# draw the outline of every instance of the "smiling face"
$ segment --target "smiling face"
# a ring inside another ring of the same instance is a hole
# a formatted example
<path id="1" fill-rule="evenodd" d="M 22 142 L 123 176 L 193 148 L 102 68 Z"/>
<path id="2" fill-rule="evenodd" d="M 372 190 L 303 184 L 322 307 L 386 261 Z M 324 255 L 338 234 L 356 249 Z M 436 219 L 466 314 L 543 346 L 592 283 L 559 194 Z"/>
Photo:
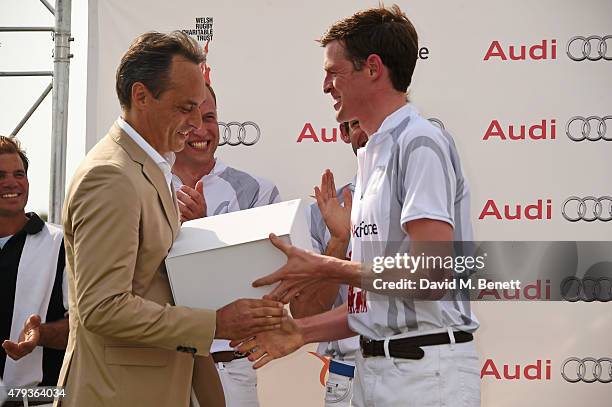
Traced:
<path id="1" fill-rule="evenodd" d="M 325 46 L 324 68 L 326 72 L 323 84 L 323 89 L 324 93 L 328 93 L 332 96 L 334 103 L 333 107 L 336 112 L 336 119 L 340 122 L 353 120 L 358 118 L 361 108 L 367 101 L 364 91 L 367 85 L 365 80 L 367 76 L 366 69 L 356 70 L 352 62 L 346 56 L 346 51 L 341 42 L 335 40 Z"/>
<path id="2" fill-rule="evenodd" d="M 364 130 L 359 126 L 359 121 L 353 120 L 349 122 L 344 122 L 340 124 L 339 128 L 341 133 L 341 137 L 344 142 L 351 144 L 354 154 L 357 155 L 357 150 L 365 146 L 368 140 L 368 137 Z"/>
<path id="3" fill-rule="evenodd" d="M 28 200 L 29 184 L 26 172 L 20 156 L 16 153 L 0 154 L 0 216 L 5 217 L 12 217 L 23 213 Z"/>
<path id="4" fill-rule="evenodd" d="M 365 146 L 368 140 L 368 137 L 364 130 L 359 126 L 359 122 L 357 120 L 353 120 L 349 122 L 350 136 L 350 140 L 354 153 L 357 154 L 357 150 Z"/>
<path id="5" fill-rule="evenodd" d="M 179 165 L 183 163 L 188 166 L 198 168 L 206 167 L 211 169 L 214 164 L 214 155 L 218 146 L 219 140 L 219 127 L 217 117 L 217 107 L 214 99 L 208 88 L 205 88 L 206 96 L 206 100 L 199 107 L 199 112 L 202 122 L 202 126 L 198 129 L 191 132 L 188 137 L 184 149 L 176 154 L 176 158 Z"/>
<path id="6" fill-rule="evenodd" d="M 182 151 L 191 132 L 201 127 L 201 116 L 198 108 L 205 99 L 204 80 L 200 67 L 195 63 L 180 56 L 174 56 L 168 76 L 169 87 L 157 98 L 145 87 L 146 99 L 146 107 L 143 111 L 146 116 L 147 126 L 151 130 L 148 142 L 161 154 Z"/>

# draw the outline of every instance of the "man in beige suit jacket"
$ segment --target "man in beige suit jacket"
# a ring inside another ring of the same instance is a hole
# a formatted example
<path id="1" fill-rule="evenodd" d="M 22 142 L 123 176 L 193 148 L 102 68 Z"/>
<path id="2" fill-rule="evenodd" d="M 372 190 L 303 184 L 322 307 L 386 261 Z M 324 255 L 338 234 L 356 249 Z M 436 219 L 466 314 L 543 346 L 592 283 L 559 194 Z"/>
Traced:
<path id="1" fill-rule="evenodd" d="M 239 300 L 216 311 L 174 306 L 164 264 L 164 260 L 179 230 L 179 218 L 174 193 L 170 186 L 170 170 L 174 152 L 182 149 L 189 132 L 202 126 L 198 107 L 206 98 L 204 80 L 200 67 L 204 57 L 196 42 L 179 32 L 169 34 L 147 33 L 137 38 L 123 57 L 117 72 L 117 91 L 123 113 L 107 134 L 89 153 L 75 174 L 67 195 L 63 213 L 70 303 L 70 336 L 59 382 L 67 391 L 61 406 L 126 406 L 188 406 L 192 385 L 201 405 L 224 405 L 222 390 L 208 354 L 213 338 L 245 338 L 259 331 L 278 328 L 283 317 L 282 304 L 267 300 Z"/>

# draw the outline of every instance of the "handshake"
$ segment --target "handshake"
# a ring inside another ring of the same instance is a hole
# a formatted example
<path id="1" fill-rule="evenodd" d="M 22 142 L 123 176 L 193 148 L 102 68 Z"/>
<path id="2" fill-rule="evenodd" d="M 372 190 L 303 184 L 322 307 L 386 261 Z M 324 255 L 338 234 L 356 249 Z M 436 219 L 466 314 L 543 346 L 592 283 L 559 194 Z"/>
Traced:
<path id="1" fill-rule="evenodd" d="M 248 359 L 253 362 L 257 362 L 253 366 L 256 370 L 273 360 L 290 354 L 305 344 L 304 339 L 297 322 L 289 316 L 287 310 L 283 308 L 283 303 L 268 299 L 239 299 L 217 310 L 217 318 L 215 338 L 220 339 L 233 339 L 229 346 L 236 348 L 241 353 L 249 353 Z"/>
<path id="2" fill-rule="evenodd" d="M 277 283 L 276 287 L 261 300 L 238 300 L 218 310 L 216 338 L 233 340 L 230 345 L 242 353 L 249 353 L 248 359 L 253 362 L 256 369 L 275 359 L 288 355 L 307 343 L 346 338 L 354 335 L 347 324 L 347 306 L 340 307 L 332 311 L 314 316 L 295 320 L 289 316 L 283 306 L 307 291 L 316 291 L 328 284 L 348 284 L 359 287 L 363 279 L 362 264 L 344 261 L 350 233 L 350 215 L 353 197 L 348 189 L 343 190 L 344 205 L 339 204 L 332 172 L 328 170 L 322 176 L 321 188 L 315 187 L 315 196 L 323 217 L 332 237 L 328 246 L 328 252 L 334 239 L 342 242 L 326 256 L 304 250 L 286 243 L 272 233 L 269 237 L 272 244 L 287 256 L 286 264 L 274 272 L 253 282 L 254 287 L 268 286 Z"/>
<path id="3" fill-rule="evenodd" d="M 223 307 L 216 311 L 216 324 L 215 339 L 233 339 L 254 337 L 257 333 L 278 329 L 281 327 L 282 322 L 288 318 L 288 313 L 283 307 L 283 303 L 268 299 L 239 299 Z"/>
<path id="4" fill-rule="evenodd" d="M 249 353 L 248 359 L 256 364 L 252 366 L 256 369 L 275 359 L 288 355 L 307 343 L 317 341 L 312 338 L 307 341 L 304 327 L 301 320 L 293 320 L 283 306 L 297 296 L 305 289 L 330 278 L 328 272 L 333 259 L 298 248 L 284 242 L 272 233 L 269 241 L 287 256 L 287 263 L 277 271 L 252 283 L 256 287 L 279 283 L 271 292 L 262 299 L 239 299 L 217 310 L 217 328 L 215 337 L 219 339 L 232 339 L 230 345 L 242 353 Z"/>

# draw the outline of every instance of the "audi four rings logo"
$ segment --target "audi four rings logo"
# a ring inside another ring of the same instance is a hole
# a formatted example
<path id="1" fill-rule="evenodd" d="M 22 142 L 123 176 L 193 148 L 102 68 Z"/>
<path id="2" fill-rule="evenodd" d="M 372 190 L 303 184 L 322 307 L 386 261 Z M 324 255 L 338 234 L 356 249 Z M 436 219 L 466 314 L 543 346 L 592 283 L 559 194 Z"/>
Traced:
<path id="1" fill-rule="evenodd" d="M 612 130 L 608 133 L 607 129 L 609 124 L 612 125 L 612 115 L 602 117 L 594 116 L 585 117 L 577 116 L 571 117 L 566 126 L 566 135 L 572 140 L 577 142 L 585 140 L 594 141 L 603 140 L 608 141 L 612 141 Z"/>
<path id="2" fill-rule="evenodd" d="M 583 382 L 588 383 L 593 383 L 597 381 L 601 383 L 608 383 L 612 382 L 612 358 L 605 357 L 597 359 L 590 357 L 583 358 L 571 357 L 563 362 L 561 369 L 562 378 L 571 383 Z"/>
<path id="3" fill-rule="evenodd" d="M 251 146 L 255 144 L 259 141 L 261 135 L 261 131 L 259 127 L 255 122 L 247 121 L 242 123 L 234 121 L 230 122 L 218 122 L 220 133 L 220 140 L 219 145 L 221 146 L 227 144 L 231 146 L 236 146 L 241 144 L 247 146 Z"/>
<path id="4" fill-rule="evenodd" d="M 582 220 L 586 222 L 591 222 L 598 220 L 605 222 L 612 220 L 612 197 L 608 196 L 599 197 L 589 196 L 582 198 L 575 196 L 571 196 L 564 201 L 562 208 L 562 214 L 565 219 L 571 222 L 576 222 Z"/>
<path id="5" fill-rule="evenodd" d="M 599 301 L 600 302 L 608 302 L 612 300 L 612 279 L 605 277 L 597 278 L 585 277 L 581 279 L 572 276 L 564 279 L 561 283 L 561 295 L 563 299 L 572 302 L 582 301 L 587 302 Z"/>
<path id="6" fill-rule="evenodd" d="M 605 60 L 612 60 L 612 42 L 608 48 L 608 40 L 612 38 L 612 35 L 607 35 L 602 37 L 593 35 L 587 37 L 577 36 L 572 37 L 568 42 L 566 52 L 569 58 L 575 61 L 582 61 L 586 59 L 593 61 L 604 59 Z"/>

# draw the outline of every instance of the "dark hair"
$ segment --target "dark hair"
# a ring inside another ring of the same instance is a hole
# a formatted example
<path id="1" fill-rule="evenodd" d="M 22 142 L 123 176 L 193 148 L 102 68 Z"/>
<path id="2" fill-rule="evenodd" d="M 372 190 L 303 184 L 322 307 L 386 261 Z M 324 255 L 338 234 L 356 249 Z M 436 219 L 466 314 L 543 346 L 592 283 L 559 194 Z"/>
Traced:
<path id="1" fill-rule="evenodd" d="M 347 58 L 351 60 L 356 70 L 361 70 L 365 61 L 369 55 L 375 54 L 379 56 L 384 64 L 390 71 L 390 79 L 394 88 L 398 91 L 405 92 L 410 84 L 417 60 L 418 46 L 418 37 L 414 26 L 396 4 L 389 8 L 379 7 L 360 11 L 351 16 L 333 24 L 319 41 L 323 47 L 333 41 L 339 41 L 344 45 Z"/>
<path id="2" fill-rule="evenodd" d="M 217 103 L 217 100 L 215 92 L 210 84 L 207 81 L 206 86 L 207 88 L 210 92 L 212 96 L 216 106 Z"/>
<path id="3" fill-rule="evenodd" d="M 0 136 L 0 154 L 18 154 L 22 160 L 24 168 L 27 174 L 29 165 L 29 161 L 24 150 L 21 148 L 21 144 L 17 139 L 9 137 L 4 136 Z"/>
<path id="4" fill-rule="evenodd" d="M 116 73 L 116 91 L 122 108 L 129 109 L 131 105 L 131 92 L 133 84 L 137 82 L 143 83 L 153 94 L 157 99 L 168 87 L 168 76 L 172 60 L 175 55 L 179 55 L 196 64 L 204 63 L 205 57 L 203 51 L 195 40 L 181 31 L 174 31 L 168 34 L 156 32 L 148 32 L 137 37 L 131 44 L 129 48 L 122 58 Z"/>

